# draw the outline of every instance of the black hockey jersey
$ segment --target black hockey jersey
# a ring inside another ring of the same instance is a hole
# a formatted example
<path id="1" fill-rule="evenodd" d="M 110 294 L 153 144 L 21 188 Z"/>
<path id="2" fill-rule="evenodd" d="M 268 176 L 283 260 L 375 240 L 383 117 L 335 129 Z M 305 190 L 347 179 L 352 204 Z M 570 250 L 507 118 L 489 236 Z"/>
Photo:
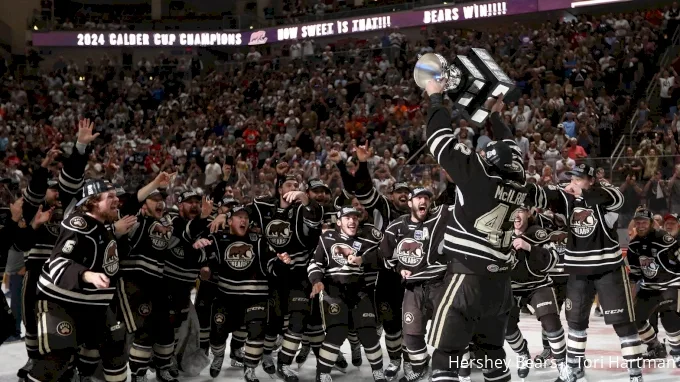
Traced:
<path id="1" fill-rule="evenodd" d="M 44 201 L 48 185 L 48 170 L 42 167 L 35 171 L 32 179 L 23 194 L 25 202 L 23 206 L 24 218 L 28 227 L 22 230 L 21 236 L 16 244 L 16 248 L 24 253 L 26 269 L 30 271 L 39 271 L 52 253 L 57 238 L 60 234 L 62 220 L 66 211 L 73 200 L 77 198 L 84 181 L 84 172 L 88 159 L 88 152 L 83 148 L 84 155 L 78 149 L 74 149 L 70 157 L 64 161 L 58 180 L 59 199 L 61 206 L 55 210 L 50 221 L 42 225 L 35 231 L 30 225 L 39 207 Z"/>
<path id="2" fill-rule="evenodd" d="M 106 225 L 84 213 L 76 212 L 61 222 L 61 230 L 52 254 L 49 259 L 44 265 L 38 283 L 38 298 L 83 305 L 107 307 L 114 296 L 119 268 L 119 251 L 118 244 L 110 225 Z M 106 274 L 110 281 L 109 287 L 98 289 L 93 285 L 85 283 L 82 279 L 82 274 L 86 271 Z M 123 252 L 127 249 L 121 248 Z"/>
<path id="3" fill-rule="evenodd" d="M 260 234 L 250 233 L 243 237 L 232 235 L 225 232 L 221 232 L 208 236 L 212 243 L 205 251 L 209 259 L 208 265 L 215 276 L 220 291 L 228 295 L 239 296 L 268 296 L 268 276 L 274 272 L 274 266 L 277 259 L 276 255 L 267 242 Z"/>
<path id="4" fill-rule="evenodd" d="M 367 162 L 360 162 L 357 170 L 355 174 L 356 184 L 356 189 L 355 193 L 357 199 L 367 211 L 372 225 L 376 227 L 379 231 L 384 231 L 390 223 L 399 217 L 410 212 L 409 210 L 403 211 L 399 210 L 387 197 L 381 194 L 373 185 L 368 168 Z"/>
<path id="5" fill-rule="evenodd" d="M 293 203 L 284 209 L 279 207 L 279 199 L 272 197 L 256 198 L 253 203 L 248 206 L 248 213 L 254 226 L 261 229 L 268 242 L 277 253 L 287 252 L 291 259 L 289 269 L 302 271 L 307 268 L 310 254 L 317 242 L 317 238 L 321 229 L 322 207 L 312 199 L 307 207 L 299 203 Z"/>
<path id="6" fill-rule="evenodd" d="M 376 230 L 361 229 L 354 238 L 336 230 L 330 230 L 322 234 L 314 254 L 314 261 L 310 263 L 307 270 L 310 283 L 322 282 L 354 288 L 358 290 L 367 288 L 364 278 L 364 269 L 371 266 L 367 262 L 359 266 L 347 264 L 347 258 L 351 255 L 364 257 L 369 253 L 378 249 L 382 235 Z M 381 235 L 376 238 L 377 233 Z"/>
<path id="7" fill-rule="evenodd" d="M 203 233 L 207 227 L 207 219 L 199 218 L 188 220 L 180 216 L 177 212 L 171 211 L 160 219 L 160 224 L 164 227 L 172 227 L 167 245 L 167 250 L 163 267 L 163 279 L 184 284 L 188 286 L 194 285 L 202 267 L 207 264 L 207 259 L 204 252 L 193 248 L 193 244 Z"/>
<path id="8" fill-rule="evenodd" d="M 429 110 L 427 128 L 427 144 L 431 153 L 456 184 L 456 202 L 452 213 L 453 217 L 447 229 L 444 240 L 444 254 L 449 264 L 450 270 L 455 273 L 478 274 L 509 273 L 514 262 L 513 255 L 510 250 L 513 233 L 513 217 L 516 210 L 523 205 L 531 207 L 541 204 L 538 199 L 541 195 L 532 183 L 522 184 L 507 180 L 492 171 L 490 165 L 478 154 L 462 143 L 458 142 L 452 131 L 449 111 L 441 106 L 433 106 Z"/>
<path id="9" fill-rule="evenodd" d="M 553 268 L 558 261 L 558 256 L 553 244 L 550 240 L 548 231 L 536 225 L 528 226 L 527 229 L 520 237 L 532 246 L 531 251 L 519 250 L 515 251 L 516 262 L 511 273 L 511 284 L 513 292 L 526 292 L 535 290 L 539 288 L 552 285 L 552 281 L 547 272 Z"/>
<path id="10" fill-rule="evenodd" d="M 562 214 L 566 217 L 569 234 L 564 259 L 564 269 L 566 273 L 584 275 L 605 273 L 623 265 L 622 252 L 619 245 L 617 230 L 618 211 L 623 205 L 624 199 L 623 195 L 617 188 L 606 182 L 600 182 L 587 190 L 583 190 L 581 197 L 576 197 L 565 192 L 560 187 L 551 185 L 541 189 L 542 195 L 540 208 L 550 208 L 555 213 Z"/>
<path id="11" fill-rule="evenodd" d="M 643 237 L 637 236 L 630 241 L 627 253 L 627 260 L 631 270 L 631 277 L 642 277 L 641 288 L 649 290 L 664 290 L 670 288 L 676 288 L 680 287 L 680 243 L 665 231 L 658 229 L 654 229 Z"/>
<path id="12" fill-rule="evenodd" d="M 453 206 L 444 205 L 431 210 L 423 222 L 414 222 L 409 215 L 403 215 L 391 223 L 386 229 L 377 255 L 386 260 L 389 266 L 395 268 L 398 274 L 401 270 L 407 270 L 411 272 L 411 276 L 403 282 L 407 285 L 418 284 L 426 280 L 442 279 L 446 271 L 447 265 L 441 256 L 443 249 L 443 239 L 447 223 L 446 218 L 451 215 L 449 209 Z"/>

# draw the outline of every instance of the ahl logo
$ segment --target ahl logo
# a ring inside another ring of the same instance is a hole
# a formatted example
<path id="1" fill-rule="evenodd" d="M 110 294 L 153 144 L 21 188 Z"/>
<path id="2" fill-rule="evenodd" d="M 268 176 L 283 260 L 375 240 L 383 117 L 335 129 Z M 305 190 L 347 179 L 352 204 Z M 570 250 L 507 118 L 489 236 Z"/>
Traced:
<path id="1" fill-rule="evenodd" d="M 588 209 L 576 207 L 571 215 L 570 220 L 570 226 L 574 235 L 581 238 L 585 238 L 591 235 L 595 230 L 595 228 L 598 223 L 598 219 L 595 217 L 595 213 L 592 209 Z"/>
<path id="2" fill-rule="evenodd" d="M 57 333 L 61 336 L 68 336 L 72 334 L 73 332 L 73 327 L 71 323 L 66 321 L 63 321 L 58 324 L 56 329 Z"/>
<path id="3" fill-rule="evenodd" d="M 353 248 L 346 244 L 342 243 L 338 243 L 333 245 L 332 245 L 330 249 L 332 258 L 338 265 L 343 266 L 347 265 L 347 260 L 348 256 L 352 255 L 356 255 L 357 251 Z"/>
<path id="4" fill-rule="evenodd" d="M 414 317 L 412 313 L 411 312 L 407 312 L 404 314 L 404 318 L 403 320 L 405 324 L 410 324 L 414 321 Z"/>
<path id="5" fill-rule="evenodd" d="M 104 253 L 104 259 L 102 265 L 105 273 L 109 276 L 113 276 L 118 272 L 119 268 L 119 258 L 117 250 L 117 244 L 115 240 L 111 240 L 108 244 Z"/>
<path id="6" fill-rule="evenodd" d="M 382 302 L 379 307 L 380 311 L 383 312 L 388 312 L 390 311 L 390 307 L 388 303 L 384 302 Z"/>
<path id="7" fill-rule="evenodd" d="M 340 306 L 337 304 L 333 303 L 332 305 L 331 303 L 328 309 L 330 314 L 333 315 L 337 315 L 340 311 Z"/>
<path id="8" fill-rule="evenodd" d="M 655 278 L 659 271 L 659 266 L 656 262 L 654 258 L 645 256 L 640 256 L 639 261 L 641 269 L 645 278 L 651 279 Z"/>
<path id="9" fill-rule="evenodd" d="M 572 308 L 572 303 L 571 299 L 567 298 L 565 301 L 565 310 L 570 311 Z"/>
<path id="10" fill-rule="evenodd" d="M 424 256 L 423 243 L 410 238 L 405 238 L 399 242 L 395 250 L 399 262 L 406 266 L 412 267 L 420 264 Z"/>
<path id="11" fill-rule="evenodd" d="M 235 270 L 243 270 L 249 267 L 253 262 L 254 258 L 253 245 L 238 241 L 228 246 L 226 250 L 224 259 L 228 266 Z"/>
<path id="12" fill-rule="evenodd" d="M 273 220 L 266 226 L 265 233 L 271 244 L 276 247 L 282 247 L 289 243 L 291 238 L 291 234 L 290 223 L 285 221 L 276 219 L 277 220 Z"/>

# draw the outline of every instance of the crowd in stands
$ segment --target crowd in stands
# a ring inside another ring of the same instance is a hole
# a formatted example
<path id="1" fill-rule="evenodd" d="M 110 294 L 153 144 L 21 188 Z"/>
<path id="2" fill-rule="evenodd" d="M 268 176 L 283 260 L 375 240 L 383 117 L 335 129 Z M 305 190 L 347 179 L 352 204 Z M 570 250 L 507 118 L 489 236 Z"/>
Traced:
<path id="1" fill-rule="evenodd" d="M 214 65 L 202 62 L 199 56 L 178 58 L 162 55 L 122 66 L 120 57 L 93 57 L 84 64 L 62 59 L 36 76 L 4 76 L 0 97 L 0 149 L 4 199 L 26 185 L 32 168 L 49 148 L 57 144 L 67 156 L 73 148 L 75 123 L 80 116 L 92 118 L 101 135 L 87 167 L 87 177 L 107 177 L 128 188 L 137 187 L 160 171 L 178 172 L 171 198 L 186 187 L 207 191 L 222 179 L 228 179 L 235 196 L 244 202 L 273 191 L 275 161 L 286 160 L 303 181 L 318 176 L 334 190 L 343 188 L 337 170 L 325 160 L 332 150 L 338 150 L 354 167 L 354 148 L 368 140 L 373 156 L 369 162 L 378 189 L 384 193 L 397 179 L 428 187 L 436 193 L 445 189 L 445 175 L 423 146 L 427 99 L 412 80 L 412 69 L 419 53 L 464 54 L 472 47 L 486 47 L 523 91 L 523 98 L 509 105 L 504 115 L 526 155 L 528 180 L 547 184 L 565 181 L 567 171 L 582 160 L 601 168 L 598 177 L 610 178 L 610 168 L 621 176 L 610 180 L 625 187 L 627 206 L 632 212 L 642 201 L 659 214 L 680 203 L 680 174 L 677 168 L 678 118 L 676 73 L 671 67 L 658 71 L 657 60 L 671 37 L 668 10 L 588 17 L 567 23 L 546 22 L 536 30 L 522 25 L 506 26 L 494 33 L 439 29 L 424 31 L 420 41 L 409 41 L 396 29 L 367 41 L 354 41 L 345 46 L 320 46 L 310 39 L 280 47 L 250 48 Z M 614 169 L 608 161 L 594 158 L 608 157 L 637 107 L 641 146 L 630 149 Z M 475 129 L 459 116 L 452 125 L 459 141 L 478 151 L 492 138 L 488 129 Z M 664 118 L 656 121 L 642 99 L 645 82 L 660 81 Z"/>

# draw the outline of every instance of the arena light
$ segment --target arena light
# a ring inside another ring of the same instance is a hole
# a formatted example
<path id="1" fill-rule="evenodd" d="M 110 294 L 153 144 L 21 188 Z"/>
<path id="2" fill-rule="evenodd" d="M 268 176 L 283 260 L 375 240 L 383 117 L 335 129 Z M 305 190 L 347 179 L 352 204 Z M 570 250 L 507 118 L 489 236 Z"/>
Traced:
<path id="1" fill-rule="evenodd" d="M 584 7 L 616 3 L 625 2 L 629 2 L 632 0 L 583 0 L 585 1 L 580 1 L 572 2 L 571 5 L 572 8 Z"/>

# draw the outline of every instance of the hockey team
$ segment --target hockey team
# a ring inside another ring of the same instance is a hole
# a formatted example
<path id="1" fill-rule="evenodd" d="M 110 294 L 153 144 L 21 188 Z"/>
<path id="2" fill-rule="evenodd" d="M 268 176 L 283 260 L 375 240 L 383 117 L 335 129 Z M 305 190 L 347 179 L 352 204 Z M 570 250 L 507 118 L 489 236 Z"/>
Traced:
<path id="1" fill-rule="evenodd" d="M 173 182 L 173 174 L 162 173 L 139 190 L 123 190 L 102 179 L 83 179 L 91 142 L 97 137 L 89 120 L 80 121 L 74 153 L 65 159 L 58 179 L 49 179 L 48 167 L 61 156 L 57 148 L 49 151 L 21 198 L 11 206 L 2 226 L 2 244 L 25 252 L 27 269 L 22 297 L 27 363 L 17 373 L 23 381 L 91 381 L 101 363 L 106 382 L 145 381 L 150 367 L 161 382 L 177 382 L 182 364 L 177 358 L 179 331 L 192 309 L 191 293 L 200 279 L 194 305 L 198 317 L 200 349 L 206 356 L 211 353 L 210 376 L 217 379 L 224 367 L 228 338 L 230 366 L 242 369 L 245 382 L 258 382 L 257 369 L 288 382 L 298 382 L 297 370 L 312 351 L 316 359 L 316 382 L 331 382 L 333 370 L 344 372 L 349 366 L 340 350 L 346 339 L 351 348 L 351 363 L 358 368 L 366 358 L 375 381 L 471 381 L 471 364 L 479 365 L 485 381 L 511 381 L 504 348 L 505 341 L 517 355 L 518 377 L 526 378 L 533 364 L 556 364 L 555 382 L 574 382 L 584 378 L 588 320 L 595 295 L 599 294 L 605 321 L 618 335 L 631 382 L 642 382 L 643 359 L 666 358 L 666 345 L 657 339 L 657 329 L 648 319 L 659 314 L 675 364 L 680 368 L 680 246 L 675 236 L 654 227 L 652 213 L 641 207 L 634 216 L 635 234 L 624 260 L 615 228 L 624 198 L 617 188 L 595 179 L 593 168 L 583 163 L 572 170 L 569 184 L 542 187 L 526 182 L 522 154 L 502 120 L 503 95 L 493 104 L 491 118 L 494 138 L 480 154 L 472 151 L 453 136 L 450 113 L 443 105 L 442 84 L 432 80 L 426 88 L 430 101 L 427 125 L 428 149 L 448 175 L 451 185 L 437 201 L 428 189 L 395 182 L 388 196 L 377 193 L 369 173 L 367 144 L 356 148 L 358 164 L 351 173 L 337 151 L 327 157 L 339 168 L 345 189 L 332 201 L 329 187 L 316 178 L 301 186 L 284 163 L 277 164 L 277 192 L 243 207 L 225 193 L 227 182 L 219 183 L 210 198 L 187 190 L 179 196 L 177 206 L 167 207 L 162 190 Z M 533 359 L 518 324 L 522 306 L 528 306 L 543 327 L 543 352 Z M 384 366 L 381 339 L 383 334 L 389 363 Z M 632 285 L 638 282 L 641 288 L 634 300 Z M 559 319 L 564 305 L 567 326 Z"/>

